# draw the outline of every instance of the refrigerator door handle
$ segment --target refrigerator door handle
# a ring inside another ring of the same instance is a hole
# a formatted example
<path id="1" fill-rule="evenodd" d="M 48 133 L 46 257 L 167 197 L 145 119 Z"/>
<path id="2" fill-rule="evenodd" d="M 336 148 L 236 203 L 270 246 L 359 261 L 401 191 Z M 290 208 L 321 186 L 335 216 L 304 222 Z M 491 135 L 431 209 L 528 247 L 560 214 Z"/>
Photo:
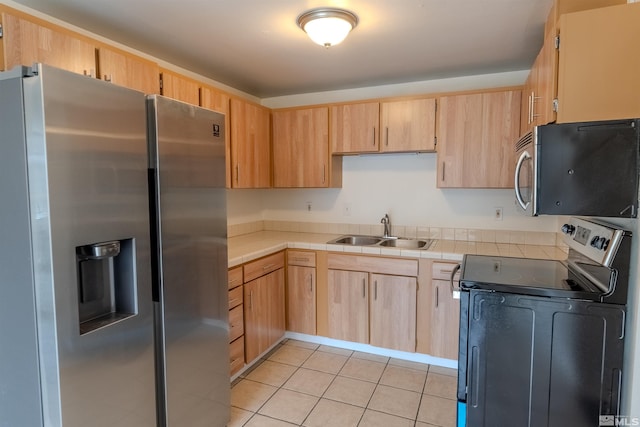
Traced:
<path id="1" fill-rule="evenodd" d="M 159 276 L 160 252 L 158 222 L 158 209 L 159 203 L 158 199 L 157 184 L 158 179 L 157 174 L 157 169 L 149 168 L 147 176 L 148 180 L 149 205 L 150 227 L 150 248 L 152 300 L 155 302 L 160 302 L 160 281 Z"/>

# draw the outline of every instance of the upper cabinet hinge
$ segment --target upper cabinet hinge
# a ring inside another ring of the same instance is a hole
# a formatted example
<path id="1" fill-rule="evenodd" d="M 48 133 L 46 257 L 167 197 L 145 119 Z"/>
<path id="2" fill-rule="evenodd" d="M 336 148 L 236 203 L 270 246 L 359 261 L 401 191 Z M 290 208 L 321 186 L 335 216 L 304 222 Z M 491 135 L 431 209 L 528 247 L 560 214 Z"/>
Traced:
<path id="1" fill-rule="evenodd" d="M 3 36 L 3 28 L 1 23 L 0 25 L 0 38 L 4 37 Z"/>
<path id="2" fill-rule="evenodd" d="M 162 74 L 160 74 L 159 79 L 159 88 L 162 92 L 163 86 L 163 81 Z"/>
<path id="3" fill-rule="evenodd" d="M 554 98 L 552 102 L 552 107 L 553 111 L 557 113 L 559 108 L 559 103 L 557 98 Z"/>
<path id="4" fill-rule="evenodd" d="M 554 38 L 554 43 L 555 49 L 559 49 L 560 45 L 560 37 L 559 35 Z"/>
<path id="5" fill-rule="evenodd" d="M 434 149 L 437 145 L 437 136 L 434 136 Z"/>

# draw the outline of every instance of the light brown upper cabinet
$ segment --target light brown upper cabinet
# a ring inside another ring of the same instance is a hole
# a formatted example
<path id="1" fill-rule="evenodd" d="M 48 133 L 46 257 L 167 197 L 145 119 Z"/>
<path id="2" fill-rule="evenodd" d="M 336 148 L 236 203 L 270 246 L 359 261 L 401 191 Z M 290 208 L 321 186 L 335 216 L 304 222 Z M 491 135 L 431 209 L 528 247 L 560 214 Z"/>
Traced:
<path id="1" fill-rule="evenodd" d="M 160 94 L 159 79 L 159 68 L 157 64 L 139 57 L 134 56 L 125 52 L 104 46 L 98 47 L 98 78 L 122 86 L 141 91 L 147 94 Z"/>
<path id="2" fill-rule="evenodd" d="M 435 98 L 428 98 L 424 99 L 417 99 L 385 102 L 381 103 L 381 139 L 380 152 L 404 152 L 435 151 L 436 102 Z"/>
<path id="3" fill-rule="evenodd" d="M 204 85 L 200 87 L 200 106 L 204 108 L 222 113 L 225 115 L 225 143 L 226 183 L 226 188 L 231 188 L 231 157 L 230 136 L 231 132 L 230 123 L 230 97 L 225 93 L 212 87 Z"/>
<path id="4" fill-rule="evenodd" d="M 637 74 L 640 69 L 640 59 L 638 44 L 640 37 L 640 3 L 630 3 L 621 5 L 567 14 L 560 16 L 560 43 L 558 81 L 558 109 L 557 122 L 562 123 L 640 117 L 640 79 Z"/>
<path id="5" fill-rule="evenodd" d="M 348 154 L 372 152 L 378 152 L 380 145 L 379 123 L 380 121 L 380 104 L 376 102 L 335 105 L 331 107 L 331 150 L 332 154 Z"/>
<path id="6" fill-rule="evenodd" d="M 43 26 L 38 23 L 4 11 L 1 15 L 2 36 L 0 40 L 0 53 L 2 70 L 8 70 L 18 65 L 30 66 L 38 62 L 77 73 L 95 77 L 96 73 L 96 45 L 89 41 L 61 28 L 50 26 Z"/>
<path id="7" fill-rule="evenodd" d="M 575 107 L 585 105 L 579 95 L 589 99 L 586 105 L 593 110 L 590 120 L 612 118 L 619 110 L 610 110 L 611 116 L 607 118 L 607 113 L 600 103 L 604 98 L 604 102 L 614 102 L 618 94 L 609 90 L 609 84 L 617 85 L 617 74 L 621 61 L 626 61 L 627 56 L 618 55 L 629 47 L 620 46 L 618 39 L 615 45 L 608 45 L 607 37 L 618 38 L 616 31 L 609 28 L 595 27 L 587 28 L 586 34 L 580 34 L 566 28 L 569 32 L 569 38 L 579 42 L 582 48 L 568 47 L 566 42 L 560 42 L 560 18 L 566 14 L 625 4 L 627 0 L 555 0 L 549 13 L 545 26 L 543 45 L 532 67 L 524 88 L 521 103 L 521 135 L 529 131 L 535 126 L 556 122 L 580 121 L 589 115 L 579 111 Z M 560 95 L 558 80 L 561 76 L 564 81 L 579 85 L 586 79 L 603 91 L 605 97 L 593 97 L 590 85 L 582 86 L 581 90 L 586 88 L 586 92 L 579 92 L 577 97 L 572 92 Z M 575 69 L 565 72 L 559 72 L 558 46 L 562 52 L 569 52 L 569 57 L 576 54 L 579 64 L 570 60 Z M 600 43 L 599 47 L 606 46 L 605 51 L 613 57 L 613 61 L 592 49 Z M 605 21 L 609 26 L 613 26 L 617 30 L 619 25 L 630 28 L 624 21 Z M 601 77 L 595 78 L 592 73 L 594 68 L 601 71 Z M 632 43 L 630 39 L 620 34 L 620 39 L 624 38 L 623 42 Z M 594 45 L 590 37 L 595 38 L 599 42 Z M 614 51 L 608 50 L 608 46 L 615 46 Z M 576 34 L 575 40 L 570 33 Z M 556 109 L 562 110 L 556 115 Z M 574 117 L 565 119 L 565 115 Z M 622 82 L 618 88 L 624 87 Z M 626 108 L 620 104 L 619 108 Z"/>
<path id="8" fill-rule="evenodd" d="M 330 163 L 328 134 L 329 130 L 329 107 L 307 108 L 279 110 L 273 112 L 273 170 L 274 187 L 328 187 L 341 186 L 341 158 L 337 156 L 332 158 Z"/>
<path id="9" fill-rule="evenodd" d="M 270 110 L 259 105 L 237 98 L 232 98 L 230 102 L 230 110 L 231 154 L 230 158 L 231 188 L 268 188 L 271 184 L 270 124 Z"/>
<path id="10" fill-rule="evenodd" d="M 160 69 L 160 83 L 161 95 L 197 106 L 200 105 L 199 97 L 200 83 L 197 81 L 173 72 L 165 69 Z"/>
<path id="11" fill-rule="evenodd" d="M 438 144 L 437 187 L 442 188 L 513 188 L 514 152 L 514 144 L 519 135 L 520 125 L 520 90 L 509 90 L 504 91 L 448 96 L 439 99 L 440 110 L 438 129 Z"/>

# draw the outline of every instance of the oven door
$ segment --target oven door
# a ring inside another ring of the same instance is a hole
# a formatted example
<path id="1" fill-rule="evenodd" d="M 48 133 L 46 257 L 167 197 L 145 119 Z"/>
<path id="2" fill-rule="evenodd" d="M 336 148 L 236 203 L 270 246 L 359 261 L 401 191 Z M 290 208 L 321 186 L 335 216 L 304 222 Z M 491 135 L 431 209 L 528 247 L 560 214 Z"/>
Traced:
<path id="1" fill-rule="evenodd" d="M 517 159 L 514 178 L 514 186 L 517 205 L 528 215 L 533 216 L 537 215 L 535 196 L 535 170 L 534 166 L 535 154 L 535 147 L 533 141 L 536 133 L 534 132 L 529 133 L 519 140 L 516 146 L 516 159 Z"/>

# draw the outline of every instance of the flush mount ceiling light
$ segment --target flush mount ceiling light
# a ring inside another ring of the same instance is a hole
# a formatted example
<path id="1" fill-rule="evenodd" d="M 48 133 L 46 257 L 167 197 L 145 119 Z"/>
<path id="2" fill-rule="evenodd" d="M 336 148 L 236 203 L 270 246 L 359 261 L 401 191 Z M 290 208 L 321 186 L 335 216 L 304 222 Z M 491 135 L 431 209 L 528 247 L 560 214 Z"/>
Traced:
<path id="1" fill-rule="evenodd" d="M 351 30 L 357 26 L 358 22 L 358 17 L 353 13 L 344 9 L 332 8 L 317 8 L 305 12 L 297 18 L 297 23 L 299 27 L 303 29 L 314 42 L 322 46 L 329 47 L 338 44 L 344 40 Z"/>

